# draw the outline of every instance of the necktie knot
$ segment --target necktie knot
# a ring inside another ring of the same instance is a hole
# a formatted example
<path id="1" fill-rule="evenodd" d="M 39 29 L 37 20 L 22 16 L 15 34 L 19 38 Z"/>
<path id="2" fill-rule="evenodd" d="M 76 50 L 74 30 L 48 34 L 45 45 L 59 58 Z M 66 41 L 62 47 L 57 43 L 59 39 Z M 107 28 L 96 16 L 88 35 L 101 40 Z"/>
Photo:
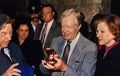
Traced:
<path id="1" fill-rule="evenodd" d="M 46 32 L 47 28 L 47 22 L 44 27 L 43 32 Z"/>
<path id="2" fill-rule="evenodd" d="M 45 23 L 45 26 L 47 26 L 47 23 Z"/>
<path id="3" fill-rule="evenodd" d="M 70 44 L 72 42 L 68 40 L 67 43 L 68 44 Z"/>

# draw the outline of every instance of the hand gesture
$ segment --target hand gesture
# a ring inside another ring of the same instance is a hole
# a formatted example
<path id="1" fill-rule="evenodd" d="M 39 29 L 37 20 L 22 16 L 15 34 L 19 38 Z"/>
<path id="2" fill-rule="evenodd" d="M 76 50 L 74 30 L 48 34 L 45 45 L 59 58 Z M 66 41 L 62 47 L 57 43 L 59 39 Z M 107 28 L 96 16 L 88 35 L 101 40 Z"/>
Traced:
<path id="1" fill-rule="evenodd" d="M 11 65 L 5 72 L 2 76 L 20 76 L 21 71 L 15 67 L 19 65 L 19 63 L 14 63 L 16 64 Z"/>
<path id="2" fill-rule="evenodd" d="M 67 69 L 67 65 L 59 58 L 57 54 L 56 55 L 55 53 L 54 58 L 56 61 L 57 62 L 53 65 L 52 66 L 50 62 L 49 64 L 46 60 L 42 60 L 42 62 L 43 66 L 49 70 L 60 71 L 66 71 Z M 50 57 L 51 59 L 53 55 L 50 55 Z"/>

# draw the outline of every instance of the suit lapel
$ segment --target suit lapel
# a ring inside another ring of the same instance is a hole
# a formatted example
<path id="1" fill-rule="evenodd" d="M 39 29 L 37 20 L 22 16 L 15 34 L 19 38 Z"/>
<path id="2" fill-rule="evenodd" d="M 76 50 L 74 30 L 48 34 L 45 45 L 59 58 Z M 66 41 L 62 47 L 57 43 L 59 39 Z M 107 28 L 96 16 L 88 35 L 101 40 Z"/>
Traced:
<path id="1" fill-rule="evenodd" d="M 55 29 L 54 30 L 55 25 L 55 21 L 54 21 L 51 27 L 47 36 L 46 40 L 50 40 L 48 39 L 52 38 L 53 34 L 52 32 L 56 32 L 54 31 Z"/>
<path id="2" fill-rule="evenodd" d="M 39 39 L 41 32 L 42 28 L 44 24 L 45 23 L 42 23 L 38 26 L 37 26 L 34 36 L 35 41 L 36 40 L 40 40 Z"/>
<path id="3" fill-rule="evenodd" d="M 81 55 L 82 57 L 82 51 L 84 50 L 82 50 L 84 46 L 84 41 L 83 43 L 84 40 L 82 35 L 80 35 L 80 36 L 77 43 L 76 44 L 76 45 L 73 50 L 72 55 L 71 53 L 70 59 L 68 63 L 68 65 L 72 66 L 73 64 L 73 62 L 74 64 Z"/>
<path id="4" fill-rule="evenodd" d="M 50 46 L 52 39 L 56 36 L 55 31 L 56 33 L 56 21 L 54 21 L 51 27 L 47 36 L 44 48 L 46 48 Z"/>
<path id="5" fill-rule="evenodd" d="M 63 41 L 62 40 L 60 46 L 62 47 L 58 47 L 60 51 L 59 51 L 58 55 L 59 53 L 60 58 L 62 58 L 62 53 L 64 48 L 65 40 L 64 38 Z"/>

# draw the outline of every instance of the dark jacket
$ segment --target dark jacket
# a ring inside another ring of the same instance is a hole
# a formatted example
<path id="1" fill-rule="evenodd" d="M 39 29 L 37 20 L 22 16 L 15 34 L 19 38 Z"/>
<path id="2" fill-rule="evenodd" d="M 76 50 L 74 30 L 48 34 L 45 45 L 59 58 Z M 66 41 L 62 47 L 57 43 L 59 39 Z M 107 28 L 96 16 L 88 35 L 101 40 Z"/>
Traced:
<path id="1" fill-rule="evenodd" d="M 39 68 L 39 64 L 42 62 L 40 61 L 44 59 L 44 54 L 42 50 L 42 46 L 40 42 L 41 41 L 35 40 L 26 39 L 21 46 L 20 45 L 18 40 L 17 38 L 14 42 L 20 46 L 20 47 L 22 51 L 23 56 L 24 54 L 25 60 L 28 64 L 28 65 L 36 67 L 35 68 L 35 70 L 36 76 L 39 76 L 40 73 Z"/>
<path id="2" fill-rule="evenodd" d="M 96 69 L 95 76 L 120 76 L 120 43 L 118 44 L 111 49 L 107 54 L 105 58 L 103 58 L 105 51 L 105 47 L 104 45 L 102 49 L 100 52 L 99 50 L 97 64 Z"/>
<path id="3" fill-rule="evenodd" d="M 27 65 L 23 56 L 19 47 L 20 46 L 18 46 L 14 43 L 10 43 L 10 46 L 9 44 L 8 48 L 10 51 L 10 55 L 12 59 L 16 60 L 16 62 L 17 62 L 21 65 Z M 2 75 L 9 67 L 10 66 L 13 64 L 9 59 L 9 58 L 4 55 L 6 54 L 1 53 L 4 51 L 0 50 L 0 76 L 2 76 Z"/>
<path id="4" fill-rule="evenodd" d="M 61 28 L 61 24 L 58 22 L 54 21 L 47 36 L 44 48 L 42 49 L 49 48 L 51 43 L 51 42 L 53 38 L 58 36 L 62 35 Z M 39 26 L 38 26 L 35 32 L 34 36 L 34 40 L 39 40 L 40 35 L 42 28 L 44 24 L 43 23 Z"/>

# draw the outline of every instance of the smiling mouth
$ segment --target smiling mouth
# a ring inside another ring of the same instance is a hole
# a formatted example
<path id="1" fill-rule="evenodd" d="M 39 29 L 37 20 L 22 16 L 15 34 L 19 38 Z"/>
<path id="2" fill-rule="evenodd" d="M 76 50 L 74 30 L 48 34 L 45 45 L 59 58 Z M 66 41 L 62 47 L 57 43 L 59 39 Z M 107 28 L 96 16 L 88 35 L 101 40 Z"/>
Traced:
<path id="1" fill-rule="evenodd" d="M 65 37 L 70 36 L 68 34 L 64 34 Z"/>

